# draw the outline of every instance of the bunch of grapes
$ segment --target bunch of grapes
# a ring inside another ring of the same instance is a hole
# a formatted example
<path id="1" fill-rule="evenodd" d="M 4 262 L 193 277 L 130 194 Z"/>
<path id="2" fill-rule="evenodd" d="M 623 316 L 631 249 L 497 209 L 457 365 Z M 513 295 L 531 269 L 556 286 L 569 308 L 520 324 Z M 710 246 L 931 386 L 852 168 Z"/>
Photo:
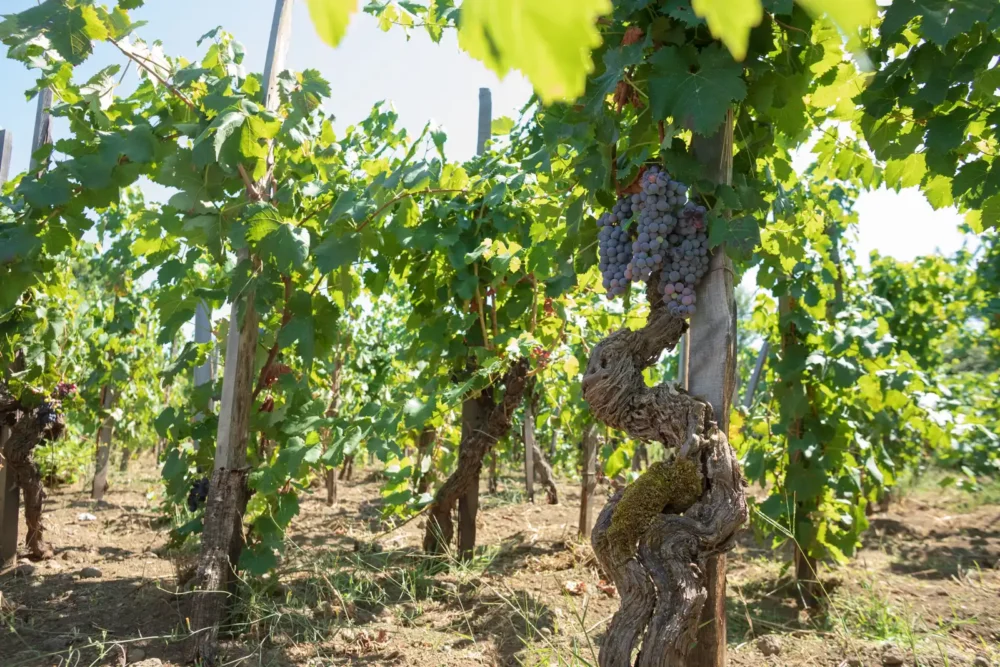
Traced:
<path id="1" fill-rule="evenodd" d="M 680 213 L 679 221 L 675 231 L 669 238 L 670 250 L 660 274 L 660 287 L 666 307 L 671 314 L 686 317 L 694 313 L 696 300 L 695 288 L 708 269 L 709 261 L 707 232 L 704 216 L 707 209 L 689 202 Z"/>
<path id="2" fill-rule="evenodd" d="M 200 505 L 207 500 L 209 489 L 209 478 L 200 478 L 195 481 L 190 489 L 187 501 L 188 509 L 192 512 L 196 511 Z"/>
<path id="3" fill-rule="evenodd" d="M 633 258 L 628 268 L 628 277 L 633 281 L 641 281 L 648 282 L 652 273 L 662 266 L 668 247 L 669 234 L 674 230 L 677 222 L 677 215 L 686 201 L 686 186 L 670 178 L 668 174 L 657 166 L 651 166 L 642 176 L 640 182 L 641 191 L 631 196 L 632 205 L 638 214 L 637 237 L 633 244 Z"/>
<path id="4" fill-rule="evenodd" d="M 705 218 L 706 208 L 688 201 L 687 186 L 673 179 L 661 167 L 654 165 L 643 172 L 639 182 L 639 192 L 620 198 L 612 210 L 599 218 L 599 265 L 603 278 L 603 285 L 609 299 L 624 293 L 630 282 L 649 282 L 655 275 L 659 276 L 659 288 L 669 313 L 686 318 L 695 312 L 695 288 L 707 270 L 709 261 Z"/>
<path id="5" fill-rule="evenodd" d="M 75 383 L 58 382 L 54 394 L 57 398 L 63 398 L 75 392 L 77 388 Z"/>
<path id="6" fill-rule="evenodd" d="M 632 219 L 634 207 L 629 198 L 621 197 L 610 212 L 603 215 L 598 219 L 599 232 L 598 236 L 599 258 L 599 267 L 603 277 L 603 286 L 607 293 L 607 298 L 611 299 L 624 293 L 631 279 L 625 275 L 632 257 L 632 249 L 634 229 L 625 224 Z"/>

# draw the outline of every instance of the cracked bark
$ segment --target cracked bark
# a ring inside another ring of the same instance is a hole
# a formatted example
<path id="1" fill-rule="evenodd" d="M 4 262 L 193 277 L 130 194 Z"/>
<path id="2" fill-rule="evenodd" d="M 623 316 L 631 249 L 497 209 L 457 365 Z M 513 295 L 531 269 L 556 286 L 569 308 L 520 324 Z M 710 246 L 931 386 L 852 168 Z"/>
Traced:
<path id="1" fill-rule="evenodd" d="M 635 544 L 611 544 L 607 538 L 613 522 L 625 522 L 625 515 L 614 516 L 625 490 L 617 492 L 600 513 L 592 534 L 593 549 L 604 570 L 612 576 L 621 596 L 621 605 L 610 624 L 600 649 L 599 664 L 603 667 L 629 666 L 634 649 L 639 649 L 636 666 L 680 667 L 688 664 L 708 593 L 709 561 L 730 548 L 737 530 L 748 517 L 743 480 L 733 451 L 724 433 L 718 427 L 712 406 L 671 384 L 647 387 L 641 371 L 657 361 L 663 349 L 673 349 L 689 326 L 684 320 L 667 314 L 654 287 L 648 291 L 651 308 L 645 327 L 636 331 L 624 329 L 608 336 L 593 349 L 582 384 L 584 397 L 596 419 L 641 441 L 657 441 L 675 452 L 675 458 L 689 458 L 695 463 L 704 480 L 701 497 L 688 507 L 666 507 L 644 526 L 634 525 Z"/>

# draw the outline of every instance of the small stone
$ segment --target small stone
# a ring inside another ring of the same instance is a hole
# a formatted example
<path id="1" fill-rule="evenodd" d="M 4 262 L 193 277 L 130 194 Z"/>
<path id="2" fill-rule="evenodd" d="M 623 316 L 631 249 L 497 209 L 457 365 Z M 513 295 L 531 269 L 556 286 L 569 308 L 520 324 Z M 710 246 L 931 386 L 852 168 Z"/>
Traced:
<path id="1" fill-rule="evenodd" d="M 864 667 L 863 661 L 858 658 L 849 658 L 842 662 L 839 667 Z"/>
<path id="2" fill-rule="evenodd" d="M 37 570 L 36 566 L 30 563 L 23 563 L 18 565 L 14 571 L 16 576 L 29 577 L 33 576 Z"/>
<path id="3" fill-rule="evenodd" d="M 94 514 L 85 512 L 78 515 L 77 517 L 77 521 L 83 521 L 88 522 L 95 521 L 98 519 Z"/>
<path id="4" fill-rule="evenodd" d="M 547 627 L 544 627 L 540 628 L 540 632 L 543 636 L 548 637 L 552 636 L 552 632 L 551 628 Z"/>
<path id="5" fill-rule="evenodd" d="M 356 634 L 353 630 L 349 629 L 344 629 L 340 633 L 345 642 L 349 643 L 353 643 L 356 638 Z"/>
<path id="6" fill-rule="evenodd" d="M 992 667 L 991 663 L 988 659 L 983 656 L 976 656 L 973 661 L 973 667 Z"/>
<path id="7" fill-rule="evenodd" d="M 773 635 L 765 635 L 757 639 L 756 645 L 759 651 L 765 656 L 770 656 L 779 655 L 781 651 L 781 644 L 779 638 Z"/>
<path id="8" fill-rule="evenodd" d="M 882 665 L 885 667 L 893 667 L 905 664 L 905 656 L 901 649 L 891 643 L 884 646 L 882 654 Z"/>
<path id="9" fill-rule="evenodd" d="M 451 582 L 446 581 L 438 583 L 438 587 L 441 589 L 450 593 L 457 593 L 458 589 L 457 585 Z"/>
<path id="10" fill-rule="evenodd" d="M 79 572 L 79 576 L 82 578 L 100 578 L 103 574 L 101 570 L 95 567 L 83 567 Z"/>
<path id="11" fill-rule="evenodd" d="M 144 660 L 146 654 L 144 650 L 140 648 L 133 648 L 127 652 L 128 657 L 132 663 Z"/>
<path id="12" fill-rule="evenodd" d="M 162 667 L 163 663 L 159 658 L 150 658 L 134 663 L 133 662 L 131 667 Z"/>

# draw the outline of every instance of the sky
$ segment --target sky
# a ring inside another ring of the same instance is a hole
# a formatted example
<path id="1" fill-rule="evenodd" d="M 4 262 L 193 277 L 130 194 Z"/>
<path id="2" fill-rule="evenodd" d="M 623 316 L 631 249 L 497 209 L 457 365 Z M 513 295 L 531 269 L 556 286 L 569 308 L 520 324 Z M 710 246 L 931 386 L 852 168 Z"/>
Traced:
<path id="1" fill-rule="evenodd" d="M 354 15 L 345 38 L 335 50 L 319 40 L 311 23 L 304 3 L 300 0 L 294 10 L 292 42 L 286 66 L 291 69 L 317 68 L 331 84 L 333 94 L 326 110 L 336 115 L 339 130 L 366 117 L 373 103 L 384 100 L 392 102 L 404 127 L 417 135 L 428 120 L 442 126 L 448 132 L 447 156 L 460 161 L 474 155 L 480 86 L 492 90 L 493 116 L 515 116 L 531 95 L 530 84 L 515 72 L 503 80 L 459 49 L 453 33 L 447 33 L 441 44 L 433 44 L 422 29 L 413 29 L 409 41 L 400 27 L 383 33 L 370 16 Z M 221 25 L 245 45 L 247 71 L 262 71 L 274 5 L 273 0 L 146 0 L 146 6 L 132 12 L 133 19 L 149 22 L 137 32 L 148 42 L 161 40 L 166 54 L 196 60 L 204 51 L 195 44 L 201 35 Z M 883 189 L 861 195 L 856 205 L 860 220 L 856 248 L 863 265 L 872 249 L 904 261 L 937 251 L 952 253 L 967 241 L 957 229 L 962 217 L 954 210 L 934 211 L 916 188 L 897 193 Z M 33 85 L 33 76 L 18 63 L 0 58 L 0 85 L 4 91 L 0 114 L 0 127 L 12 130 L 14 137 L 12 174 L 27 168 L 36 105 L 19 94 Z M 82 75 L 114 62 L 124 63 L 124 56 L 104 44 L 91 58 Z M 36 0 L 0 0 L 0 14 L 14 13 L 34 5 Z M 135 85 L 136 74 L 130 70 L 122 86 Z M 56 124 L 56 139 L 66 131 Z"/>

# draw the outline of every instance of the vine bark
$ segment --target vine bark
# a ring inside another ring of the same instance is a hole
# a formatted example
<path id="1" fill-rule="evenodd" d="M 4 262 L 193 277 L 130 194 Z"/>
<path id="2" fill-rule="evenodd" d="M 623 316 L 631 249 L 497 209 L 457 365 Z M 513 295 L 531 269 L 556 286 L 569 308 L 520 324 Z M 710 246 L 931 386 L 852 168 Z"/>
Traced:
<path id="1" fill-rule="evenodd" d="M 651 466 L 636 482 L 615 494 L 599 515 L 592 534 L 592 546 L 604 570 L 613 578 L 621 596 L 621 605 L 610 624 L 599 654 L 600 667 L 630 666 L 633 650 L 639 648 L 636 666 L 680 667 L 687 665 L 707 597 L 709 560 L 731 548 L 735 533 L 748 517 L 743 482 L 735 454 L 717 423 L 712 406 L 669 383 L 648 388 L 641 371 L 656 362 L 664 349 L 673 349 L 689 326 L 684 320 L 666 313 L 655 287 L 648 291 L 651 308 L 645 327 L 635 331 L 624 329 L 610 335 L 593 349 L 582 383 L 584 397 L 597 419 L 641 441 L 657 441 L 675 452 L 670 462 Z M 629 495 L 633 485 L 638 491 Z"/>

